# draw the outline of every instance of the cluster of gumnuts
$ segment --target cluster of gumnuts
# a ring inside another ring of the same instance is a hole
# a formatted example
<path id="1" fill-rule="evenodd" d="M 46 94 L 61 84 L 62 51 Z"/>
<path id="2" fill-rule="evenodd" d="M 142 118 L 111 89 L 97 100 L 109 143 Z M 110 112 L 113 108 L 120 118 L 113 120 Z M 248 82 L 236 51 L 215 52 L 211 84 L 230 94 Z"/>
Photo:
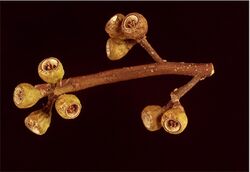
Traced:
<path id="1" fill-rule="evenodd" d="M 50 125 L 51 121 L 52 111 L 52 106 L 54 102 L 48 102 L 48 104 L 41 109 L 35 111 L 30 114 L 26 117 L 24 121 L 26 127 L 36 134 L 41 135 L 45 133 Z M 55 101 L 55 107 L 57 112 L 62 118 L 67 119 L 73 119 L 77 117 L 80 113 L 82 106 L 79 99 L 75 95 L 71 94 L 63 94 L 59 96 L 55 96 L 52 92 L 51 101 Z M 15 88 L 13 98 L 14 102 L 17 107 L 22 109 L 25 108 L 29 108 L 35 105 L 44 95 L 42 91 L 38 88 L 28 83 L 21 83 Z M 46 59 L 45 59 L 39 64 L 38 69 L 38 73 L 41 79 L 51 85 L 51 87 L 56 87 L 56 85 L 60 83 L 64 75 L 64 70 L 62 64 L 57 58 L 51 57 Z"/>
<path id="2" fill-rule="evenodd" d="M 126 16 L 120 13 L 113 16 L 107 23 L 105 29 L 110 37 L 107 42 L 106 49 L 107 57 L 111 60 L 118 60 L 125 56 L 134 45 L 144 39 L 148 29 L 147 21 L 144 16 L 138 13 L 131 13 Z M 48 104 L 41 109 L 33 112 L 25 118 L 25 126 L 36 134 L 41 135 L 45 133 L 50 125 L 51 121 L 51 111 L 54 100 L 56 110 L 61 117 L 65 119 L 75 119 L 80 113 L 82 106 L 79 99 L 75 95 L 71 94 L 54 95 L 52 90 L 51 95 L 48 95 L 49 99 Z M 162 126 L 168 133 L 175 134 L 179 134 L 186 128 L 188 121 L 186 114 L 183 107 L 178 100 L 174 102 L 173 101 L 170 106 L 149 105 L 144 108 L 141 114 L 141 118 L 145 127 L 150 131 L 154 131 L 159 130 Z M 60 61 L 57 58 L 51 57 L 43 60 L 38 67 L 38 73 L 42 80 L 51 85 L 51 89 L 59 86 L 64 75 L 64 70 Z M 35 87 L 28 83 L 21 83 L 15 88 L 13 97 L 15 105 L 19 108 L 29 108 L 36 104 L 44 95 L 44 94 L 39 88 Z"/>

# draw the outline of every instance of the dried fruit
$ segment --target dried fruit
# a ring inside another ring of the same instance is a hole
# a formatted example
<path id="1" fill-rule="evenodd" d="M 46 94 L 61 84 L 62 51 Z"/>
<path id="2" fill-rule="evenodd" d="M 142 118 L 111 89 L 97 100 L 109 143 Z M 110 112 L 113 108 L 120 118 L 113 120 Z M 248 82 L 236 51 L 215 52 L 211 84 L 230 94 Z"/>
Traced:
<path id="1" fill-rule="evenodd" d="M 31 107 L 36 104 L 39 99 L 43 97 L 39 90 L 35 88 L 35 87 L 28 83 L 21 83 L 15 88 L 13 96 L 13 100 L 15 104 L 18 108 L 27 108 Z"/>
<path id="2" fill-rule="evenodd" d="M 30 115 L 26 117 L 24 121 L 25 123 L 25 125 L 29 130 L 38 135 L 42 135 L 46 132 L 50 125 L 51 121 L 51 112 L 47 113 L 41 109 L 36 111 L 35 111 L 30 114 Z"/>
<path id="3" fill-rule="evenodd" d="M 127 39 L 131 39 L 138 40 L 142 39 L 146 34 L 148 30 L 148 25 L 147 21 L 144 16 L 138 13 L 129 13 L 124 19 L 122 23 L 122 31 L 124 35 L 125 35 Z"/>
<path id="4" fill-rule="evenodd" d="M 106 49 L 107 57 L 111 60 L 118 60 L 125 56 L 129 51 L 136 43 L 134 40 L 122 40 L 114 38 L 109 38 L 106 45 Z"/>
<path id="5" fill-rule="evenodd" d="M 188 122 L 188 119 L 185 112 L 183 107 L 179 104 L 175 105 L 164 113 L 162 117 L 161 122 L 162 125 L 165 130 L 166 131 L 171 134 L 179 134 L 184 131 L 184 130 L 187 126 Z"/>
<path id="6" fill-rule="evenodd" d="M 73 119 L 77 117 L 80 113 L 82 106 L 80 101 L 75 95 L 71 94 L 66 94 L 59 96 L 55 103 L 55 106 L 58 113 L 62 118 L 67 119 Z"/>
<path id="7" fill-rule="evenodd" d="M 123 14 L 117 13 L 119 14 L 117 14 L 110 18 L 110 19 L 107 23 L 105 27 L 105 31 L 108 33 L 111 38 L 115 38 L 122 39 L 122 40 L 127 38 L 123 35 L 123 34 L 121 30 L 121 25 L 124 18 L 125 18 Z"/>
<path id="8" fill-rule="evenodd" d="M 157 105 L 148 105 L 150 106 L 146 106 L 143 110 L 141 114 L 141 118 L 145 127 L 150 131 L 154 131 L 158 130 L 162 127 L 161 124 L 161 118 L 163 111 L 162 107 Z"/>
<path id="9" fill-rule="evenodd" d="M 45 82 L 54 84 L 56 83 L 62 79 L 64 75 L 64 71 L 63 67 L 61 63 L 57 58 L 51 57 L 46 59 L 45 59 L 41 62 L 40 63 L 38 67 L 38 73 L 42 80 L 43 79 Z"/>

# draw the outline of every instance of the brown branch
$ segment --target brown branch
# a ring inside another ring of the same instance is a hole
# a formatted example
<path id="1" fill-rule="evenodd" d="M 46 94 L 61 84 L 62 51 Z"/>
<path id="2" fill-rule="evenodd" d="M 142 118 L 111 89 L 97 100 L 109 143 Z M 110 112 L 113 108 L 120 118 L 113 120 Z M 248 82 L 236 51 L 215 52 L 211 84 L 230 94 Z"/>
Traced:
<path id="1" fill-rule="evenodd" d="M 212 75 L 214 70 L 212 63 L 186 63 L 178 62 L 180 63 L 174 62 L 167 62 L 163 63 L 156 63 L 144 65 L 140 65 L 131 67 L 126 67 L 118 69 L 115 69 L 88 75 L 84 76 L 79 76 L 66 79 L 62 80 L 55 88 L 56 89 L 51 89 L 50 84 L 41 84 L 34 86 L 41 91 L 45 97 L 53 92 L 56 95 L 77 91 L 96 86 L 101 85 L 113 83 L 135 79 L 147 77 L 161 75 L 169 75 L 167 74 L 180 75 L 194 76 L 198 75 L 204 78 Z"/>
<path id="2" fill-rule="evenodd" d="M 183 96 L 197 84 L 202 78 L 200 75 L 197 75 L 195 76 L 186 84 L 177 89 L 177 88 L 172 91 L 170 95 L 171 97 L 171 101 L 174 102 L 180 101 L 178 100 Z"/>
<path id="3" fill-rule="evenodd" d="M 40 135 L 44 134 L 50 125 L 51 117 L 46 114 L 52 115 L 51 110 L 57 98 L 63 98 L 59 95 L 66 93 L 74 92 L 101 85 L 136 79 L 153 76 L 166 75 L 181 75 L 192 76 L 192 78 L 189 82 L 182 86 L 173 90 L 170 95 L 171 99 L 164 107 L 156 106 L 161 109 L 157 116 L 156 123 L 160 122 L 158 117 L 162 116 L 161 123 L 157 129 L 160 129 L 161 125 L 163 126 L 166 131 L 175 134 L 181 133 L 187 125 L 187 119 L 184 110 L 179 101 L 179 99 L 189 91 L 201 80 L 214 74 L 214 68 L 212 63 L 195 63 L 173 62 L 168 62 L 164 59 L 162 59 L 146 39 L 146 34 L 148 30 L 147 20 L 140 13 L 131 13 L 126 16 L 118 14 L 112 17 L 105 26 L 105 30 L 111 38 L 107 41 L 106 49 L 108 57 L 112 60 L 123 58 L 136 42 L 140 44 L 149 54 L 156 63 L 127 67 L 100 72 L 95 74 L 91 74 L 83 76 L 72 77 L 67 79 L 61 80 L 64 74 L 64 71 L 62 65 L 58 59 L 51 57 L 40 63 L 38 72 L 40 77 L 47 83 L 35 85 L 36 90 L 31 84 L 23 83 L 17 87 L 14 92 L 14 100 L 16 105 L 20 108 L 25 108 L 30 107 L 33 105 L 42 97 L 48 96 L 48 103 L 44 106 L 42 110 L 35 111 L 25 118 L 25 125 L 33 132 Z M 63 117 L 63 115 L 58 112 L 64 119 L 72 119 L 74 118 Z M 29 91 L 33 94 L 22 94 Z M 153 120 L 146 119 L 146 123 Z M 162 110 L 166 112 L 163 115 Z M 60 99 L 64 101 L 67 99 Z M 46 117 L 44 119 L 44 112 Z M 172 123 L 165 123 L 169 121 Z M 168 127 L 172 128 L 175 127 L 173 130 Z M 166 111 L 172 109 L 172 111 Z M 177 125 L 178 132 L 176 129 Z"/>
<path id="4" fill-rule="evenodd" d="M 146 36 L 143 38 L 136 41 L 149 53 L 149 54 L 155 61 L 159 63 L 163 63 L 167 61 L 168 60 L 163 60 L 154 49 L 147 40 L 146 37 Z"/>

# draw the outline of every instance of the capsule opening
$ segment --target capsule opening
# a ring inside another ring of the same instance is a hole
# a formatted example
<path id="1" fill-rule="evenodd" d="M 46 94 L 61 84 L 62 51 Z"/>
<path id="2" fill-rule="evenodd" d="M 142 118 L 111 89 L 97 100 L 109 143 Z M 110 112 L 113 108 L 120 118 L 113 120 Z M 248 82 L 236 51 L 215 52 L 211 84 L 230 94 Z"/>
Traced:
<path id="1" fill-rule="evenodd" d="M 77 117 L 80 113 L 81 108 L 79 104 L 72 104 L 66 108 L 66 114 L 72 118 L 73 118 Z"/>
<path id="2" fill-rule="evenodd" d="M 172 133 L 178 132 L 181 128 L 181 126 L 180 122 L 175 120 L 169 119 L 168 121 L 167 119 L 164 123 L 164 128 L 168 131 Z"/>
<path id="3" fill-rule="evenodd" d="M 45 71 L 50 71 L 56 69 L 58 67 L 59 63 L 56 59 L 55 59 L 50 58 L 45 60 L 44 61 L 42 64 L 42 70 Z"/>
<path id="4" fill-rule="evenodd" d="M 124 22 L 125 26 L 124 24 L 125 28 L 126 28 L 130 29 L 135 27 L 138 22 L 138 17 L 135 15 L 131 15 L 127 17 Z"/>
<path id="5" fill-rule="evenodd" d="M 14 93 L 14 101 L 17 105 L 18 104 L 22 103 L 24 96 L 24 90 L 20 87 L 19 86 L 15 88 Z"/>

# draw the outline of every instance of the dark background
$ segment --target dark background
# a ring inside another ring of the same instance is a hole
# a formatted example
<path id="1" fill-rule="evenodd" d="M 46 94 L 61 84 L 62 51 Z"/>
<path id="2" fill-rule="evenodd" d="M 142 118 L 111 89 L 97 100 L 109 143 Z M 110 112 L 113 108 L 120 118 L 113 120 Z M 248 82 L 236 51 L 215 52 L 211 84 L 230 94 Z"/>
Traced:
<path id="1" fill-rule="evenodd" d="M 248 167 L 248 37 L 248 2 L 1 2 L 1 133 L 1 170 L 137 170 L 205 170 L 246 171 Z M 27 82 L 34 85 L 42 82 L 37 73 L 37 67 L 40 61 L 46 57 L 55 56 L 62 61 L 65 71 L 65 78 L 78 75 L 89 74 L 115 68 L 153 62 L 148 54 L 137 44 L 121 61 L 110 61 L 106 58 L 105 47 L 108 36 L 104 30 L 105 23 L 115 14 L 120 13 L 126 14 L 137 11 L 143 14 L 148 20 L 149 25 L 148 40 L 161 56 L 171 61 L 200 62 L 212 62 L 215 67 L 215 74 L 201 82 L 186 95 L 181 100 L 189 119 L 189 125 L 181 135 L 170 135 L 163 130 L 152 132 L 147 131 L 142 124 L 140 117 L 141 110 L 147 105 L 154 104 L 164 105 L 170 99 L 169 94 L 173 89 L 182 85 L 189 81 L 190 77 L 178 76 L 162 76 L 135 80 L 92 88 L 76 93 L 82 102 L 84 108 L 78 118 L 74 120 L 64 120 L 53 110 L 52 124 L 44 136 L 37 136 L 25 128 L 23 120 L 31 112 L 42 107 L 47 99 L 43 99 L 32 108 L 23 110 L 16 108 L 11 98 L 16 85 L 22 82 Z"/>

